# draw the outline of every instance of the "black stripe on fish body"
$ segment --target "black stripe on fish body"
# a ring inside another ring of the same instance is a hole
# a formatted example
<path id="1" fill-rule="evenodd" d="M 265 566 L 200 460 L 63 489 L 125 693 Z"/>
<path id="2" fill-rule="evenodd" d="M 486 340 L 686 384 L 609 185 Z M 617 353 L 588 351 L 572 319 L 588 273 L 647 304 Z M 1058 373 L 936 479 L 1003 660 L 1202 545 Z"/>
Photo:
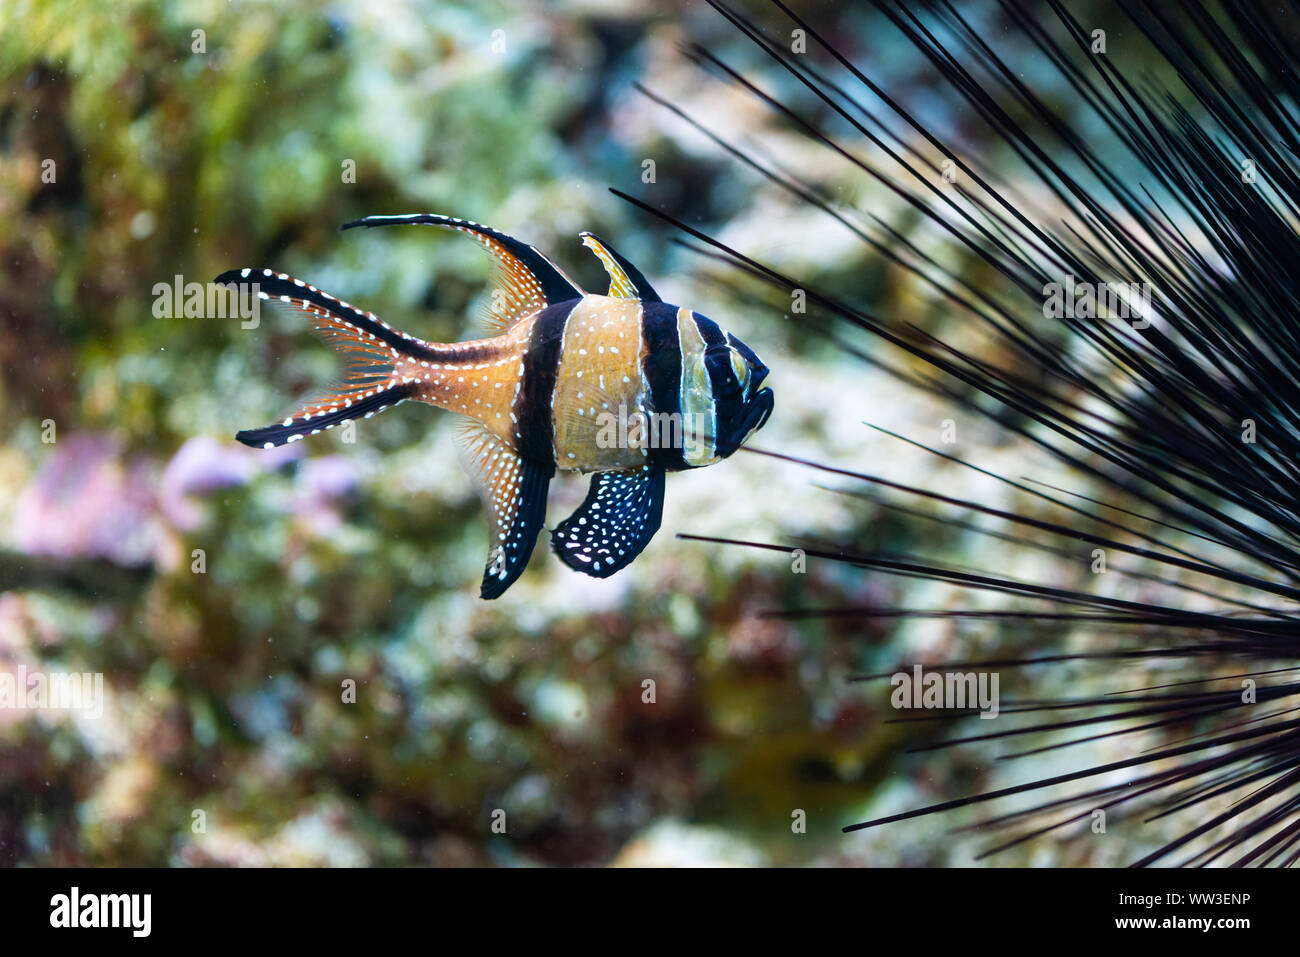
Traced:
<path id="1" fill-rule="evenodd" d="M 727 345 L 727 336 L 719 326 L 710 319 L 694 311 L 690 311 L 690 315 L 707 347 L 708 346 Z"/>
<path id="2" fill-rule="evenodd" d="M 731 337 L 711 320 L 695 312 L 690 313 L 706 345 L 705 364 L 709 374 L 715 405 L 721 422 L 723 414 L 738 411 L 743 399 L 743 390 L 731 362 L 730 341 Z"/>
<path id="3" fill-rule="evenodd" d="M 373 395 L 352 402 L 348 407 L 310 417 L 291 417 L 278 424 L 259 429 L 239 431 L 236 435 L 236 440 L 250 447 L 265 449 L 285 445 L 334 427 L 345 421 L 360 418 L 367 418 L 415 395 L 417 388 L 414 383 L 405 383 L 376 391 Z"/>
<path id="4" fill-rule="evenodd" d="M 643 343 L 642 370 L 650 391 L 651 412 L 658 415 L 669 414 L 680 420 L 682 414 L 681 399 L 681 379 L 682 359 L 677 307 L 661 302 L 645 302 L 642 311 L 642 335 Z M 648 464 L 670 471 L 687 469 L 681 447 L 652 447 L 649 451 Z"/>
<path id="5" fill-rule="evenodd" d="M 516 447 L 522 455 L 537 462 L 555 466 L 556 459 L 553 403 L 563 349 L 564 335 L 569 317 L 582 300 L 570 300 L 546 307 L 536 316 L 527 349 L 524 355 L 524 367 L 518 395 L 514 403 Z"/>
<path id="6" fill-rule="evenodd" d="M 725 457 L 735 452 L 737 447 L 735 441 L 724 434 L 723 424 L 738 421 L 744 410 L 744 394 L 732 366 L 729 351 L 711 349 L 705 356 L 705 366 L 710 378 L 715 416 L 718 434 L 714 438 L 714 447 L 717 454 Z"/>
<path id="7" fill-rule="evenodd" d="M 743 389 L 732 365 L 729 347 L 731 337 L 710 319 L 693 311 L 690 314 L 706 345 L 705 367 L 709 375 L 715 412 L 715 423 L 731 422 L 741 413 L 744 400 Z M 717 436 L 720 443 L 723 437 Z"/>
<path id="8" fill-rule="evenodd" d="M 732 416 L 739 413 L 743 404 L 742 388 L 732 366 L 727 335 L 715 322 L 693 311 L 689 313 L 706 346 L 704 361 L 709 376 L 717 422 L 729 421 Z"/>
<path id="9" fill-rule="evenodd" d="M 293 300 L 301 300 L 342 319 L 376 340 L 383 342 L 401 355 L 416 360 L 442 360 L 443 353 L 430 347 L 427 343 L 393 328 L 371 313 L 361 311 L 311 285 L 282 273 L 276 273 L 269 269 L 245 269 L 227 271 L 216 278 L 215 283 L 222 285 L 256 284 L 260 299 L 273 299 L 287 303 Z"/>

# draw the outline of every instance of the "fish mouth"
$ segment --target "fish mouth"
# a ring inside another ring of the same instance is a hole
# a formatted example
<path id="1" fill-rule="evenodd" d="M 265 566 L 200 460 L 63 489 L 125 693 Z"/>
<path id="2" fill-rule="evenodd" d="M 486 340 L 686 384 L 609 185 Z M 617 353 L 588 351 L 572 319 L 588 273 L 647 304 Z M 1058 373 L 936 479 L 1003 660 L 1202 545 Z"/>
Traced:
<path id="1" fill-rule="evenodd" d="M 753 424 L 749 428 L 747 435 L 763 427 L 769 418 L 774 407 L 774 394 L 772 388 L 764 388 L 751 399 L 746 415 L 746 421 L 753 420 Z"/>
<path id="2" fill-rule="evenodd" d="M 764 388 L 753 396 L 746 407 L 743 420 L 736 432 L 742 436 L 737 445 L 743 445 L 757 431 L 765 425 L 774 408 L 774 394 L 771 388 Z"/>
<path id="3" fill-rule="evenodd" d="M 744 405 L 742 414 L 735 422 L 734 427 L 717 435 L 715 452 L 719 458 L 728 457 L 740 448 L 769 418 L 774 406 L 774 395 L 769 387 L 757 393 Z"/>

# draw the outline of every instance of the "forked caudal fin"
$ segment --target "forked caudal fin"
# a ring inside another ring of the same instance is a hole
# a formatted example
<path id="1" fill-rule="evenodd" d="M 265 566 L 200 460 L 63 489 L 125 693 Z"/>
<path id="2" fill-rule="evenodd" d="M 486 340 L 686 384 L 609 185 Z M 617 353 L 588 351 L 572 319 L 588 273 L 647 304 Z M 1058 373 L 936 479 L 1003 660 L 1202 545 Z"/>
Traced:
<path id="1" fill-rule="evenodd" d="M 298 279 L 269 269 L 245 269 L 225 272 L 214 281 L 219 284 L 256 284 L 259 299 L 274 308 L 288 309 L 308 314 L 314 322 L 314 330 L 349 360 L 338 380 L 321 394 L 304 402 L 281 422 L 258 429 L 239 431 L 236 440 L 255 448 L 273 448 L 297 441 L 349 420 L 367 418 L 416 394 L 417 386 L 413 377 L 403 374 L 403 360 L 424 361 L 442 356 L 435 346 L 394 329 L 371 313 L 363 312 Z"/>

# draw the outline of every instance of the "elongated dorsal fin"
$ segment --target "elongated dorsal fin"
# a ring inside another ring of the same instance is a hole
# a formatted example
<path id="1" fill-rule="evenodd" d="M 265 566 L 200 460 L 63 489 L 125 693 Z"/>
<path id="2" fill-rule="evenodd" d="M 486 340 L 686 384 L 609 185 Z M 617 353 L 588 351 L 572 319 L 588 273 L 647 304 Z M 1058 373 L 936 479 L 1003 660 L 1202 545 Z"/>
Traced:
<path id="1" fill-rule="evenodd" d="M 586 293 L 557 266 L 532 246 L 481 224 L 437 214 L 412 214 L 408 215 L 371 216 L 344 224 L 342 230 L 363 226 L 368 228 L 390 225 L 425 224 L 460 231 L 472 237 L 492 254 L 498 262 L 497 287 L 491 295 L 486 323 L 492 333 L 499 334 L 551 304 L 580 298 Z"/>
<path id="2" fill-rule="evenodd" d="M 584 245 L 593 251 L 603 264 L 610 278 L 609 296 L 623 298 L 638 299 L 648 302 L 662 301 L 648 281 L 638 269 L 602 240 L 590 232 L 582 232 L 580 236 Z"/>

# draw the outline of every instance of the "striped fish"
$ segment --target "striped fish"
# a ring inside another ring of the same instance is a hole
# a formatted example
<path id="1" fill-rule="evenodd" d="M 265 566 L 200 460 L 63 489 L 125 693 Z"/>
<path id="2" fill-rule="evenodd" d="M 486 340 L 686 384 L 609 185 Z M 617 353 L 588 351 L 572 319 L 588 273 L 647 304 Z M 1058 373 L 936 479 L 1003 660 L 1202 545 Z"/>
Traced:
<path id="1" fill-rule="evenodd" d="M 465 415 L 460 442 L 467 469 L 481 490 L 492 529 L 492 543 L 481 587 L 482 598 L 498 598 L 523 572 L 544 522 L 548 485 L 557 468 L 595 473 L 584 503 L 552 532 L 553 551 L 571 568 L 595 577 L 606 578 L 633 562 L 660 527 L 666 472 L 708 466 L 730 455 L 765 423 L 774 405 L 771 388 L 759 388 L 769 370 L 751 349 L 703 315 L 663 302 L 637 268 L 590 232 L 580 238 L 601 260 L 611 280 L 607 295 L 589 294 L 533 247 L 483 225 L 435 214 L 367 217 L 342 227 L 427 224 L 463 232 L 484 246 L 497 260 L 497 285 L 491 293 L 491 337 L 456 343 L 432 343 L 415 338 L 301 280 L 267 269 L 230 270 L 215 281 L 225 284 L 255 283 L 261 301 L 308 314 L 327 341 L 352 361 L 338 383 L 273 426 L 238 432 L 238 441 L 257 448 L 275 448 L 413 399 Z"/>

